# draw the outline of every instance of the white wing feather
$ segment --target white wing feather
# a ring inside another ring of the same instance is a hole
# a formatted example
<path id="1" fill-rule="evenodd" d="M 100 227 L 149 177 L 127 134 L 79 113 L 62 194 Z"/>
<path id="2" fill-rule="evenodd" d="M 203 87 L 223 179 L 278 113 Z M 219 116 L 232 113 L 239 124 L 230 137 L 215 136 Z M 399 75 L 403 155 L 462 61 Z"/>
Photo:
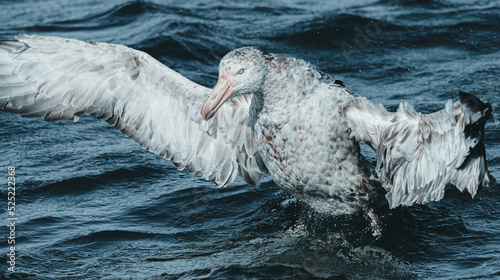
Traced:
<path id="1" fill-rule="evenodd" d="M 75 121 L 84 113 L 103 119 L 147 149 L 172 161 L 180 169 L 186 168 L 190 172 L 222 186 L 233 182 L 240 169 L 245 181 L 252 185 L 258 185 L 261 177 L 266 170 L 255 147 L 248 122 L 248 111 L 251 96 L 236 98 L 221 108 L 217 115 L 207 123 L 201 119 L 200 110 L 210 90 L 193 82 L 158 62 L 146 53 L 120 45 L 81 41 L 63 38 L 20 35 L 17 41 L 0 41 L 0 110 L 11 112 L 28 117 L 42 117 L 48 120 L 71 119 Z"/>
<path id="2" fill-rule="evenodd" d="M 468 94 L 461 92 L 461 101 L 453 103 L 449 101 L 443 110 L 430 114 L 421 114 L 415 111 L 410 105 L 402 103 L 396 113 L 389 112 L 381 105 L 376 105 L 364 98 L 360 97 L 346 106 L 344 112 L 349 126 L 356 141 L 366 141 L 377 153 L 377 174 L 379 180 L 388 192 L 386 196 L 392 209 L 400 205 L 407 205 L 419 204 L 442 199 L 447 184 L 452 183 L 462 192 L 466 190 L 474 197 L 481 185 L 488 186 L 494 184 L 495 180 L 489 173 L 486 165 L 483 139 L 484 135 L 484 124 L 491 115 L 491 106 Z"/>

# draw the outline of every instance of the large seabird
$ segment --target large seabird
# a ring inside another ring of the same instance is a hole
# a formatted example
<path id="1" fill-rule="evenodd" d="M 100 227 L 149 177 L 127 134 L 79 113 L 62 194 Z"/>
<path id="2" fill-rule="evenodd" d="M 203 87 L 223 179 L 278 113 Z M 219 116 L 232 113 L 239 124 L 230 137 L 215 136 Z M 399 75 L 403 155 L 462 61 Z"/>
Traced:
<path id="1" fill-rule="evenodd" d="M 231 184 L 239 172 L 247 184 L 258 186 L 263 174 L 269 172 L 275 183 L 319 212 L 339 215 L 365 211 L 376 225 L 377 219 L 370 206 L 371 201 L 383 199 L 375 186 L 382 186 L 390 208 L 440 200 L 444 194 L 445 186 L 450 183 L 474 196 L 480 187 L 495 184 L 486 166 L 484 142 L 484 124 L 492 115 L 491 105 L 465 93 L 460 93 L 460 100 L 454 103 L 449 101 L 443 110 L 430 114 L 419 114 L 410 105 L 403 103 L 394 113 L 346 90 L 342 82 L 319 71 L 311 64 L 302 60 L 269 53 L 253 47 L 244 47 L 228 53 L 220 62 L 218 82 L 213 90 L 195 83 L 165 66 L 147 54 L 121 45 L 83 41 L 62 38 L 20 35 L 16 41 L 0 41 L 0 109 L 27 117 L 41 117 L 47 120 L 76 120 L 85 113 L 103 119 L 147 149 L 173 161 L 176 166 L 222 186 Z M 374 149 L 378 158 L 375 174 L 370 174 L 357 142 L 364 141 Z"/>

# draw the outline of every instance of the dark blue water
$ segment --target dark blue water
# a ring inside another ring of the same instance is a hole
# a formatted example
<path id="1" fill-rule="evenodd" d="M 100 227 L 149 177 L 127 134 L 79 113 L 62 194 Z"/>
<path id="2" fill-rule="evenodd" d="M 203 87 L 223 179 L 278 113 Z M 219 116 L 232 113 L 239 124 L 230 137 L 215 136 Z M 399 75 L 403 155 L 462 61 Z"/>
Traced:
<path id="1" fill-rule="evenodd" d="M 7 227 L 0 228 L 0 274 L 3 279 L 337 279 L 500 279 L 500 192 L 498 184 L 486 190 L 476 200 L 450 187 L 442 202 L 396 209 L 384 215 L 384 235 L 378 240 L 371 239 L 364 217 L 337 218 L 321 216 L 289 198 L 268 177 L 258 190 L 238 180 L 229 187 L 220 189 L 183 171 L 177 171 L 171 163 L 144 150 L 104 122 L 85 116 L 76 124 L 69 122 L 48 122 L 0 113 L 0 178 L 1 186 L 0 217 L 7 224 L 7 165 L 15 165 L 17 183 L 16 274 L 7 272 Z M 255 45 L 271 51 L 305 59 L 343 81 L 350 90 L 394 109 L 401 102 L 411 102 L 419 111 L 428 112 L 441 108 L 462 89 L 495 104 L 500 104 L 500 2 L 487 0 L 365 1 L 252 1 L 82 1 L 50 0 L 41 2 L 32 0 L 10 1 L 0 0 L 0 39 L 11 39 L 19 33 L 50 35 L 123 44 L 146 51 L 171 68 L 200 83 L 211 87 L 216 83 L 218 60 L 228 51 L 246 45 Z M 486 136 L 487 160 L 493 175 L 500 179 L 500 127 L 488 122 Z"/>

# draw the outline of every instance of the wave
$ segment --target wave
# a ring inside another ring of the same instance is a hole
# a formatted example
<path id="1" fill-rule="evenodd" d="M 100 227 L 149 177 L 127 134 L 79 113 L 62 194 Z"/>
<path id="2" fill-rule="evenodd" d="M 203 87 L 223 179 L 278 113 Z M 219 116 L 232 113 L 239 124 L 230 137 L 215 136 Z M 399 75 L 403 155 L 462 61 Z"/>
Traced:
<path id="1" fill-rule="evenodd" d="M 449 19 L 443 22 L 441 18 L 442 14 L 424 12 L 406 15 L 405 18 L 412 18 L 411 22 L 405 19 L 400 20 L 396 18 L 386 21 L 381 19 L 366 17 L 354 14 L 326 14 L 311 20 L 302 21 L 265 37 L 269 41 L 284 43 L 282 45 L 294 45 L 303 48 L 337 50 L 338 52 L 368 49 L 385 51 L 393 49 L 443 46 L 454 48 L 461 48 L 471 51 L 484 51 L 489 52 L 497 50 L 497 46 L 488 41 L 482 39 L 500 31 L 500 17 L 497 8 L 487 8 L 478 15 L 473 14 L 466 17 L 458 17 L 456 13 L 450 12 Z M 418 19 L 425 20 L 425 25 L 417 27 L 414 23 Z"/>
<path id="2" fill-rule="evenodd" d="M 138 167 L 123 168 L 105 171 L 95 176 L 81 176 L 64 179 L 44 185 L 39 184 L 44 182 L 28 181 L 24 183 L 24 187 L 20 192 L 26 199 L 35 198 L 68 195 L 79 195 L 101 189 L 105 186 L 114 182 L 127 182 L 127 181 L 148 176 L 152 178 L 164 175 L 164 171 L 152 167 L 136 166 Z M 34 188 L 30 188 L 29 186 L 35 186 Z"/>
<path id="3" fill-rule="evenodd" d="M 187 64 L 191 61 L 198 63 L 217 65 L 217 61 L 229 50 L 218 40 L 214 40 L 215 36 L 211 36 L 211 32 L 209 26 L 198 23 L 186 24 L 182 27 L 182 32 L 177 32 L 173 34 L 163 34 L 149 38 L 137 44 L 136 47 L 159 59 L 164 59 L 170 61 L 180 61 Z M 201 34 L 202 30 L 206 31 Z"/>
<path id="4" fill-rule="evenodd" d="M 117 241 L 131 241 L 136 240 L 155 239 L 159 238 L 159 234 L 126 230 L 102 230 L 85 235 L 74 238 L 67 239 L 63 243 L 74 245 L 76 244 L 93 246 L 97 246 L 96 242 L 97 243 L 102 242 L 109 242 L 113 243 Z"/>
<path id="5" fill-rule="evenodd" d="M 436 9 L 448 7 L 453 7 L 454 5 L 448 2 L 441 0 L 388 0 L 381 0 L 376 3 L 383 4 L 393 5 L 397 3 L 397 5 L 405 7 L 419 7 L 432 9 Z"/>
<path id="6" fill-rule="evenodd" d="M 113 7 L 109 10 L 95 14 L 86 15 L 80 18 L 62 21 L 54 21 L 41 25 L 35 25 L 24 27 L 28 30 L 42 32 L 56 32 L 54 31 L 63 32 L 102 29 L 126 25 L 131 23 L 138 19 L 141 15 L 145 14 L 150 10 L 149 5 L 144 2 L 132 2 Z"/>
<path id="7" fill-rule="evenodd" d="M 275 41 L 283 41 L 289 44 L 308 46 L 312 45 L 316 48 L 324 47 L 329 48 L 339 45 L 341 41 L 353 38 L 356 34 L 356 26 L 364 33 L 366 25 L 373 29 L 373 32 L 376 32 L 378 28 L 386 30 L 399 31 L 403 31 L 406 29 L 397 25 L 372 18 L 368 18 L 357 15 L 349 14 L 330 14 L 311 20 L 300 22 L 288 28 L 284 28 L 283 31 L 266 38 Z"/>
<path id="8" fill-rule="evenodd" d="M 344 280 L 349 279 L 344 274 L 330 275 L 324 277 L 318 276 L 301 267 L 279 264 L 271 264 L 273 265 L 257 266 L 232 265 L 222 268 L 213 268 L 199 269 L 183 273 L 173 274 L 165 273 L 154 278 L 155 280 L 178 279 L 248 279 L 291 279 L 328 280 Z"/>

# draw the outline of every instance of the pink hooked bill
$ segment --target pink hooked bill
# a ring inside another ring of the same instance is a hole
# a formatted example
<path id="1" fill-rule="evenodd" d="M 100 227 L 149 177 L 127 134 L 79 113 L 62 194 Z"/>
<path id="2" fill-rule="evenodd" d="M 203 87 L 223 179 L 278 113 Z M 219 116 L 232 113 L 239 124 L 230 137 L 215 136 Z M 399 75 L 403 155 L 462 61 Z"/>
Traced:
<path id="1" fill-rule="evenodd" d="M 219 77 L 218 81 L 212 92 L 208 95 L 208 99 L 202 107 L 201 114 L 204 120 L 208 120 L 213 117 L 213 116 L 218 110 L 231 96 L 234 92 L 233 87 L 237 84 L 233 83 L 230 83 L 226 77 Z"/>

